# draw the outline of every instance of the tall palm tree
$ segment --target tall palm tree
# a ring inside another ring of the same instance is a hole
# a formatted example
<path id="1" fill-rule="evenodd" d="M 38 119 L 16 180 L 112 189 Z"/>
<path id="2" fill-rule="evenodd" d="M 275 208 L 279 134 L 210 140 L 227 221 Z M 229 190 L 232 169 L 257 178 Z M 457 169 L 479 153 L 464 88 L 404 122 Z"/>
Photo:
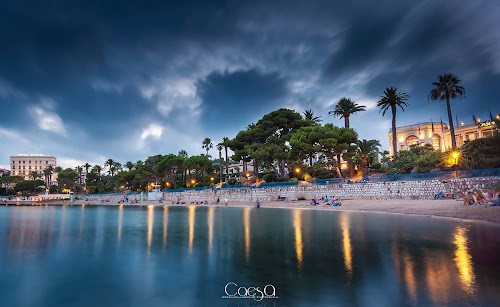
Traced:
<path id="1" fill-rule="evenodd" d="M 322 116 L 316 116 L 312 110 L 313 109 L 309 109 L 304 111 L 303 116 L 304 120 L 308 121 L 313 124 L 319 124 L 322 120 L 319 118 Z"/>
<path id="2" fill-rule="evenodd" d="M 208 137 L 204 139 L 202 143 L 202 148 L 206 149 L 207 155 L 208 158 L 209 156 L 209 149 L 213 148 L 213 144 L 210 138 L 208 138 Z"/>
<path id="3" fill-rule="evenodd" d="M 362 139 L 364 140 L 358 140 L 357 144 L 358 146 L 357 152 L 361 155 L 362 161 L 362 175 L 363 177 L 367 176 L 367 158 L 370 154 L 377 153 L 379 152 L 380 142 L 377 140 L 368 140 Z"/>
<path id="4" fill-rule="evenodd" d="M 410 106 L 406 101 L 410 98 L 406 93 L 398 91 L 397 88 L 392 87 L 385 89 L 384 94 L 378 102 L 376 106 L 380 108 L 379 112 L 383 111 L 382 115 L 384 116 L 387 110 L 390 108 L 392 112 L 392 139 L 393 155 L 397 154 L 397 147 L 396 124 L 396 117 L 397 105 L 404 111 L 403 106 Z"/>
<path id="5" fill-rule="evenodd" d="M 108 167 L 108 171 L 111 176 L 112 176 L 112 173 L 111 172 L 115 162 L 113 159 L 108 159 L 104 164 L 105 167 Z"/>
<path id="6" fill-rule="evenodd" d="M 47 189 L 50 185 L 49 180 L 51 173 L 52 172 L 48 169 L 44 169 L 43 172 L 45 179 L 45 185 Z"/>
<path id="7" fill-rule="evenodd" d="M 229 163 L 228 156 L 228 148 L 230 144 L 230 139 L 227 137 L 223 137 L 222 141 L 222 145 L 224 146 L 225 151 L 225 155 L 226 173 L 226 178 L 229 178 L 229 171 L 228 167 Z"/>
<path id="8" fill-rule="evenodd" d="M 99 165 L 95 165 L 92 170 L 93 171 L 97 173 L 98 175 L 98 180 L 100 183 L 101 176 L 101 172 L 103 168 Z"/>
<path id="9" fill-rule="evenodd" d="M 40 175 L 37 173 L 39 172 L 33 171 L 29 174 L 31 175 L 29 176 L 33 178 L 34 186 L 34 192 L 36 192 L 36 180 Z"/>
<path id="10" fill-rule="evenodd" d="M 53 166 L 51 165 L 46 169 L 48 172 L 49 179 L 48 184 L 48 186 L 50 186 L 52 182 L 52 174 L 53 174 L 55 170 Z"/>
<path id="11" fill-rule="evenodd" d="M 438 82 L 433 82 L 434 87 L 431 91 L 428 98 L 432 100 L 446 100 L 449 123 L 452 145 L 452 149 L 455 150 L 457 149 L 456 142 L 453 121 L 450 103 L 450 99 L 461 98 L 465 97 L 465 89 L 460 84 L 461 80 L 451 73 L 446 74 L 438 76 Z"/>
<path id="12" fill-rule="evenodd" d="M 178 156 L 185 158 L 188 158 L 188 154 L 186 150 L 181 149 L 178 154 Z"/>
<path id="13" fill-rule="evenodd" d="M 350 116 L 358 112 L 365 111 L 366 107 L 362 105 L 359 105 L 349 98 L 343 98 L 340 99 L 338 103 L 336 105 L 334 110 L 329 112 L 328 114 L 331 115 L 337 116 L 341 118 L 344 118 L 345 123 L 345 127 L 350 128 L 349 121 Z"/>
<path id="14" fill-rule="evenodd" d="M 130 171 L 133 169 L 134 165 L 134 163 L 130 161 L 127 161 L 124 166 Z"/>
<path id="15" fill-rule="evenodd" d="M 216 146 L 216 147 L 219 152 L 219 162 L 220 178 L 220 182 L 222 185 L 222 155 L 222 151 L 223 147 L 224 147 L 222 143 L 218 143 Z"/>
<path id="16" fill-rule="evenodd" d="M 78 166 L 77 165 L 76 170 L 79 175 L 78 180 L 79 186 L 81 186 L 82 175 L 83 171 L 83 167 L 82 166 Z"/>

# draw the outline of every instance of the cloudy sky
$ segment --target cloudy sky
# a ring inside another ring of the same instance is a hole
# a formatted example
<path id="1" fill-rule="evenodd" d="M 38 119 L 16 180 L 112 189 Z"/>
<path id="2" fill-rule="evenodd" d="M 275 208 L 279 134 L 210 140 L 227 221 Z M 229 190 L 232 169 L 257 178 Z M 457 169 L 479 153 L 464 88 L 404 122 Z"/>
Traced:
<path id="1" fill-rule="evenodd" d="M 387 132 L 390 126 L 390 116 L 382 117 L 374 106 L 386 87 L 395 86 L 409 94 L 411 107 L 398 115 L 397 124 L 402 125 L 446 118 L 445 103 L 427 101 L 427 95 L 438 74 L 453 72 L 461 78 L 467 91 L 467 99 L 452 102 L 453 113 L 466 122 L 472 122 L 472 112 L 477 117 L 487 117 L 489 107 L 495 115 L 500 109 L 500 1 L 403 1 L 399 0 L 361 1 L 171 1 L 37 1 L 0 1 L 0 167 L 9 165 L 9 156 L 21 153 L 40 153 L 56 156 L 61 166 L 75 166 L 88 161 L 93 164 L 112 158 L 121 162 L 143 160 L 149 155 L 187 150 L 190 155 L 202 153 L 201 142 L 205 136 L 217 143 L 225 136 L 231 137 L 266 113 L 281 107 L 292 108 L 301 113 L 310 108 L 327 122 L 343 125 L 342 120 L 326 116 L 341 97 L 349 97 L 366 106 L 368 111 L 353 117 L 350 122 L 361 138 L 381 140 L 384 150 L 388 148 Z"/>

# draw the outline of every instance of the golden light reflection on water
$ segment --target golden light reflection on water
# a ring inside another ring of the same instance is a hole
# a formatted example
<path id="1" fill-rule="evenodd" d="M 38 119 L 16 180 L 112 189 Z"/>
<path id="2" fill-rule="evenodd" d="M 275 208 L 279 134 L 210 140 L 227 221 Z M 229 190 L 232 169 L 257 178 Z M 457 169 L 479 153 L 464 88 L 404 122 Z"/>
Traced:
<path id="1" fill-rule="evenodd" d="M 147 234 L 147 253 L 149 257 L 151 249 L 153 233 L 154 215 L 154 207 L 155 206 L 152 205 L 148 206 Z"/>
<path id="2" fill-rule="evenodd" d="M 120 205 L 119 208 L 118 226 L 118 245 L 120 244 L 121 236 L 122 227 L 123 211 L 123 205 Z"/>
<path id="3" fill-rule="evenodd" d="M 342 231 L 342 235 L 343 249 L 345 269 L 348 277 L 352 277 L 352 248 L 350 236 L 350 221 L 349 214 L 343 212 L 340 216 L 340 226 Z"/>
<path id="4" fill-rule="evenodd" d="M 417 287 L 415 275 L 415 264 L 408 251 L 409 250 L 404 250 L 402 253 L 402 258 L 404 270 L 404 273 L 406 285 L 410 299 L 414 302 L 416 301 L 417 293 Z"/>
<path id="5" fill-rule="evenodd" d="M 296 253 L 298 270 L 300 271 L 302 270 L 303 256 L 303 249 L 302 228 L 302 210 L 297 209 L 293 211 L 293 225 L 295 232 L 295 249 Z"/>
<path id="6" fill-rule="evenodd" d="M 459 276 L 462 287 L 469 294 L 473 293 L 473 288 L 475 280 L 475 276 L 473 271 L 473 267 L 470 254 L 468 249 L 467 242 L 468 241 L 467 234 L 468 229 L 462 226 L 458 226 L 453 234 L 453 242 L 456 247 L 454 260 L 459 272 Z"/>
<path id="7" fill-rule="evenodd" d="M 164 211 L 163 214 L 163 248 L 165 248 L 167 244 L 167 240 L 168 224 L 168 206 L 163 206 Z"/>
<path id="8" fill-rule="evenodd" d="M 248 264 L 249 259 L 250 249 L 250 212 L 251 208 L 249 207 L 245 207 L 243 213 L 243 220 L 245 236 L 245 259 Z"/>
<path id="9" fill-rule="evenodd" d="M 209 247 L 209 253 L 211 253 L 212 249 L 213 240 L 213 236 L 214 218 L 214 207 L 209 207 L 208 209 L 208 213 L 207 217 L 208 221 L 208 236 L 209 240 L 208 245 L 209 243 L 208 249 Z"/>
<path id="10" fill-rule="evenodd" d="M 188 220 L 189 226 L 189 254 L 192 254 L 193 244 L 194 234 L 195 214 L 196 207 L 194 206 L 189 206 Z"/>
<path id="11" fill-rule="evenodd" d="M 431 300 L 436 304 L 442 305 L 449 303 L 449 297 L 451 286 L 452 281 L 450 272 L 448 264 L 448 260 L 445 254 L 434 254 L 426 253 L 424 261 L 426 269 L 426 280 Z"/>

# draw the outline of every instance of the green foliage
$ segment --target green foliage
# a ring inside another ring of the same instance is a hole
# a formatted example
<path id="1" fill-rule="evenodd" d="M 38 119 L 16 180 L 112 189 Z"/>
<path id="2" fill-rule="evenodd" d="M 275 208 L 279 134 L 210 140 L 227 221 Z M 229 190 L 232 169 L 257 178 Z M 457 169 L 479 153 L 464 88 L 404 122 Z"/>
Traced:
<path id="1" fill-rule="evenodd" d="M 36 191 L 34 190 L 35 184 L 33 180 L 21 180 L 15 185 L 14 190 L 17 194 L 17 192 L 22 192 L 33 193 Z M 42 180 L 36 180 L 36 184 L 37 190 L 39 186 L 43 186 L 44 185 L 44 181 Z"/>
<path id="2" fill-rule="evenodd" d="M 370 167 L 371 169 L 376 170 L 380 170 L 382 167 L 381 163 L 375 162 L 377 163 L 373 163 Z"/>
<path id="3" fill-rule="evenodd" d="M 461 149 L 461 155 L 459 161 L 459 167 L 463 169 L 477 169 L 500 168 L 500 133 L 496 132 L 493 136 L 478 139 L 466 142 Z"/>
<path id="4" fill-rule="evenodd" d="M 424 153 L 417 158 L 415 162 L 416 170 L 418 173 L 422 173 L 429 172 L 434 169 L 438 168 L 441 164 L 443 160 L 443 154 L 440 152 L 436 151 L 432 150 L 434 151 L 428 151 Z"/>
<path id="5" fill-rule="evenodd" d="M 57 182 L 58 180 L 59 191 L 60 191 L 65 188 L 67 188 L 72 189 L 78 177 L 78 173 L 74 170 L 70 168 L 66 168 L 66 169 L 60 171 L 58 175 Z"/>

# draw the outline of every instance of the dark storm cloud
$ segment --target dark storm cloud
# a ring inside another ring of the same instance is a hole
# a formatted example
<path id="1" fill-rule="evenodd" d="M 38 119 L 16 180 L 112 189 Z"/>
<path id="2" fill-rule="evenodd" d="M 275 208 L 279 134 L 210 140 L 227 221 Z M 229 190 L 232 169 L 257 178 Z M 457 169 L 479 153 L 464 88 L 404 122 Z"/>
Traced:
<path id="1" fill-rule="evenodd" d="M 467 90 L 467 100 L 453 102 L 454 113 L 467 119 L 473 111 L 483 118 L 488 107 L 497 113 L 500 77 L 500 3 L 496 1 L 400 1 L 392 0 L 370 1 L 193 1 L 0 1 L 0 106 L 3 116 L 0 126 L 0 137 L 11 151 L 41 150 L 85 160 L 108 156 L 117 159 L 142 159 L 153 151 L 176 152 L 182 147 L 195 154 L 200 149 L 199 142 L 205 137 L 231 136 L 267 112 L 280 107 L 294 107 L 300 112 L 310 107 L 327 121 L 342 122 L 326 116 L 336 99 L 346 95 L 368 105 L 372 108 L 352 120 L 362 138 L 378 138 L 386 145 L 386 121 L 372 107 L 386 87 L 395 86 L 409 93 L 411 108 L 398 116 L 398 124 L 408 124 L 446 116 L 442 102 L 427 102 L 427 95 L 438 74 L 453 72 L 461 78 Z M 40 130 L 40 118 L 36 118 L 37 107 L 45 111 L 67 134 L 55 129 Z M 0 165 L 5 165 L 8 151 L 1 154 Z M 36 147 L 28 141 L 40 135 Z M 376 119 L 377 129 L 367 123 Z M 16 137 L 26 139 L 26 143 L 16 142 Z M 183 143 L 172 141 L 172 133 Z"/>
<path id="2" fill-rule="evenodd" d="M 204 80 L 200 80 L 197 84 L 197 88 L 198 94 L 202 101 L 202 111 L 208 123 L 218 129 L 226 129 L 230 127 L 238 126 L 242 129 L 258 116 L 262 115 L 266 112 L 279 108 L 279 102 L 287 95 L 286 80 L 277 73 L 270 73 L 266 74 L 260 73 L 255 70 L 239 71 L 231 73 L 225 72 L 223 73 L 215 72 L 207 76 Z"/>

